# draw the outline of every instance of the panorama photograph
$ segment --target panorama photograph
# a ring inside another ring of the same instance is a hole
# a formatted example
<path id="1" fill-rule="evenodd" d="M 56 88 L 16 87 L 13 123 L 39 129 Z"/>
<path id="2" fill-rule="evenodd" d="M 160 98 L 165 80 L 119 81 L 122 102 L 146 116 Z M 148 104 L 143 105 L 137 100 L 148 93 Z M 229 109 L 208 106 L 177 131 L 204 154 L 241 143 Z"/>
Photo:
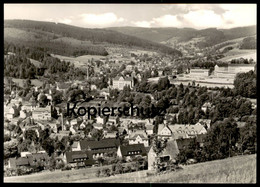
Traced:
<path id="1" fill-rule="evenodd" d="M 4 40 L 3 91 L 3 183 L 172 183 L 256 183 L 257 135 L 256 131 L 257 117 L 257 39 L 256 18 L 257 4 L 180 4 L 176 3 L 142 4 L 95 4 L 13 3 L 4 3 L 3 35 Z"/>

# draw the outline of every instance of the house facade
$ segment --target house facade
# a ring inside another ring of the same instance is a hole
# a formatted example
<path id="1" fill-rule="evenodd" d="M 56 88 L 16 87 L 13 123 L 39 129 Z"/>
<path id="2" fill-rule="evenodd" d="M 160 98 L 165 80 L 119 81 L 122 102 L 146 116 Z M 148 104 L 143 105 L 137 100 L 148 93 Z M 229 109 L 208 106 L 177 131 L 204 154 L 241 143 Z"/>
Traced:
<path id="1" fill-rule="evenodd" d="M 38 107 L 34 109 L 36 110 L 33 110 L 32 114 L 32 118 L 36 120 L 51 120 L 51 106 L 47 106 L 43 108 Z"/>
<path id="2" fill-rule="evenodd" d="M 168 161 L 170 160 L 175 161 L 176 158 L 179 153 L 179 151 L 177 143 L 175 139 L 172 139 L 168 141 L 164 150 L 158 155 L 157 156 L 152 146 L 150 148 L 148 154 L 148 170 L 153 170 L 154 168 L 154 163 L 155 163 L 157 158 L 161 160 L 162 161 Z"/>
<path id="3" fill-rule="evenodd" d="M 113 84 L 112 86 L 114 89 L 123 90 L 124 86 L 128 85 L 129 86 L 131 87 L 129 88 L 133 88 L 134 84 L 133 86 L 133 79 L 130 77 L 125 78 L 122 76 L 119 77 L 118 75 L 117 77 L 113 78 Z"/>
<path id="4" fill-rule="evenodd" d="M 129 145 L 136 144 L 144 144 L 145 147 L 148 147 L 149 145 L 149 140 L 146 134 L 142 133 L 132 133 L 129 138 Z"/>
<path id="5" fill-rule="evenodd" d="M 93 155 L 93 159 L 99 159 L 97 158 L 102 157 L 105 155 L 109 156 L 110 155 L 112 156 L 117 150 L 120 143 L 119 139 L 113 138 L 109 138 L 105 139 L 101 139 L 100 141 L 95 141 L 83 140 L 79 142 L 79 147 L 81 151 L 86 150 L 91 151 L 92 155 Z"/>
<path id="6" fill-rule="evenodd" d="M 174 135 L 175 139 L 185 138 L 189 138 L 194 137 L 199 134 L 206 134 L 207 132 L 207 131 L 204 126 L 204 125 L 199 124 L 195 125 L 177 124 L 173 125 L 159 124 L 158 129 L 158 137 L 165 139 L 165 138 L 168 139 L 173 135 Z"/>
<path id="7" fill-rule="evenodd" d="M 145 148 L 144 144 L 133 144 L 131 145 L 120 145 L 118 148 L 117 152 L 117 156 L 120 158 L 126 158 L 124 159 L 128 160 L 132 157 L 139 156 L 147 156 L 147 152 Z"/>

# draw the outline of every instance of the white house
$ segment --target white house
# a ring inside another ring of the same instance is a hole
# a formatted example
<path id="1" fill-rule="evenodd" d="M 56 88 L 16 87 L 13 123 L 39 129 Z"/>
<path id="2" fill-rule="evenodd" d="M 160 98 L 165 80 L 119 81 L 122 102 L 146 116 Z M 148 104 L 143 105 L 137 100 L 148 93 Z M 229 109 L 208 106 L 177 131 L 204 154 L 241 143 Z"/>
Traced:
<path id="1" fill-rule="evenodd" d="M 158 136 L 162 138 L 170 138 L 173 134 L 176 139 L 183 138 L 188 138 L 193 137 L 199 134 L 206 134 L 207 132 L 207 131 L 204 126 L 204 125 L 199 124 L 195 125 L 191 125 L 179 124 L 171 125 L 159 124 L 158 129 Z"/>
<path id="2" fill-rule="evenodd" d="M 132 133 L 129 137 L 129 145 L 136 144 L 144 144 L 145 147 L 148 147 L 149 145 L 149 140 L 146 134 L 144 133 Z"/>
<path id="3" fill-rule="evenodd" d="M 96 123 L 104 124 L 104 118 L 102 118 L 99 116 L 97 116 L 96 119 Z"/>
<path id="4" fill-rule="evenodd" d="M 113 87 L 114 89 L 123 90 L 124 86 L 127 85 L 131 87 L 129 88 L 133 88 L 134 84 L 133 86 L 133 79 L 131 77 L 127 77 L 125 78 L 122 76 L 118 77 L 120 76 L 118 76 L 112 79 L 113 81 Z"/>
<path id="5" fill-rule="evenodd" d="M 45 108 L 41 108 L 39 107 L 35 108 L 32 112 L 32 118 L 36 120 L 51 120 L 51 106 L 46 106 Z"/>
<path id="6" fill-rule="evenodd" d="M 74 141 L 72 145 L 72 151 L 80 151 L 81 150 L 79 141 Z"/>
<path id="7" fill-rule="evenodd" d="M 145 129 L 146 127 L 145 131 L 147 134 L 148 135 L 152 135 L 153 133 L 154 125 L 145 125 Z"/>
<path id="8" fill-rule="evenodd" d="M 21 110 L 20 113 L 20 118 L 26 118 L 27 116 L 27 112 L 25 110 Z"/>

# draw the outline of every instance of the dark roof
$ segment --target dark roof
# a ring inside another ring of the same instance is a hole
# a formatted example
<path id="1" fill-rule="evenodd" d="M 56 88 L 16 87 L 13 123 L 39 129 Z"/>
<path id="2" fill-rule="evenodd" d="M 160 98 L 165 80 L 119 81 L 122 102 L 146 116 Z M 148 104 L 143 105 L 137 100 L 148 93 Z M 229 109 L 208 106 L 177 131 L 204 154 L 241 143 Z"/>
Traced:
<path id="1" fill-rule="evenodd" d="M 144 146 L 144 144 L 131 144 L 133 145 L 128 145 L 120 146 L 120 148 L 122 156 L 140 155 L 145 156 L 147 155 L 147 152 Z M 132 154 L 130 153 L 134 152 L 136 153 Z"/>
<path id="2" fill-rule="evenodd" d="M 89 149 L 93 150 L 98 149 L 111 148 L 115 147 L 116 149 L 120 144 L 120 143 L 119 139 L 113 138 L 108 138 L 106 139 L 101 139 L 100 141 L 96 141 L 84 140 L 80 141 L 80 146 L 82 150 L 86 150 Z"/>
<path id="3" fill-rule="evenodd" d="M 16 159 L 15 158 L 11 159 L 10 158 L 11 165 L 12 167 L 21 166 L 30 166 L 35 165 L 36 162 L 41 160 L 45 160 L 47 161 L 49 157 L 48 157 L 47 153 L 35 153 L 28 155 L 25 157 L 20 157 Z"/>
<path id="4" fill-rule="evenodd" d="M 30 165 L 29 159 L 25 157 L 20 157 L 15 160 L 16 166 L 26 166 Z"/>
<path id="5" fill-rule="evenodd" d="M 35 160 L 36 162 L 42 160 L 46 160 L 46 162 L 49 158 L 47 154 L 48 153 L 32 153 L 34 154 L 27 155 L 27 157 L 29 161 L 30 165 L 34 165 L 35 161 L 34 163 Z"/>
<path id="6" fill-rule="evenodd" d="M 86 159 L 84 160 L 85 164 L 90 165 L 94 164 L 96 162 L 93 159 L 92 155 L 90 151 L 73 151 L 69 152 L 66 152 L 66 157 L 67 163 L 73 163 L 77 162 L 73 160 L 76 159 Z"/>

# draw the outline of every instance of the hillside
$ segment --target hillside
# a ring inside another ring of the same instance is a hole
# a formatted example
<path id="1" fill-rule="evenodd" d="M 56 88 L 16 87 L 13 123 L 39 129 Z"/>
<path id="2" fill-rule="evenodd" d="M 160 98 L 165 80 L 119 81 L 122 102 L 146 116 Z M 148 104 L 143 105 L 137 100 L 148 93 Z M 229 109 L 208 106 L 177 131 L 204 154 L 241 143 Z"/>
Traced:
<path id="1" fill-rule="evenodd" d="M 5 42 L 11 42 L 16 44 L 20 44 L 25 46 L 42 48 L 50 53 L 62 55 L 78 56 L 83 55 L 101 55 L 106 56 L 108 54 L 105 48 L 111 45 L 115 45 L 132 48 L 138 48 L 160 52 L 171 55 L 178 56 L 182 55 L 181 52 L 165 45 L 157 43 L 147 40 L 138 38 L 134 36 L 131 36 L 114 31 L 105 29 L 91 29 L 78 27 L 59 23 L 25 20 L 4 20 L 4 38 Z"/>
<path id="2" fill-rule="evenodd" d="M 186 42 L 195 38 L 199 38 L 204 37 L 204 41 L 199 41 L 199 47 L 203 48 L 205 47 L 209 47 L 222 42 L 233 39 L 238 38 L 254 35 L 256 34 L 256 26 L 250 26 L 246 27 L 240 27 L 229 29 L 221 29 L 211 28 L 199 30 L 194 29 L 190 28 L 150 28 L 128 27 L 111 27 L 107 29 L 116 31 L 130 35 L 156 42 L 165 43 L 171 43 L 171 40 L 175 39 L 175 42 L 179 43 L 180 42 Z"/>
<path id="3" fill-rule="evenodd" d="M 244 156 L 238 156 L 225 159 L 201 163 L 185 166 L 183 166 L 183 170 L 181 170 L 160 175 L 152 176 L 146 176 L 147 170 L 124 174 L 108 177 L 104 177 L 96 178 L 95 175 L 97 168 L 93 168 L 81 169 L 80 170 L 45 172 L 26 176 L 6 177 L 4 178 L 4 182 L 90 182 L 113 183 L 203 183 L 256 183 L 256 155 L 246 155 Z"/>

